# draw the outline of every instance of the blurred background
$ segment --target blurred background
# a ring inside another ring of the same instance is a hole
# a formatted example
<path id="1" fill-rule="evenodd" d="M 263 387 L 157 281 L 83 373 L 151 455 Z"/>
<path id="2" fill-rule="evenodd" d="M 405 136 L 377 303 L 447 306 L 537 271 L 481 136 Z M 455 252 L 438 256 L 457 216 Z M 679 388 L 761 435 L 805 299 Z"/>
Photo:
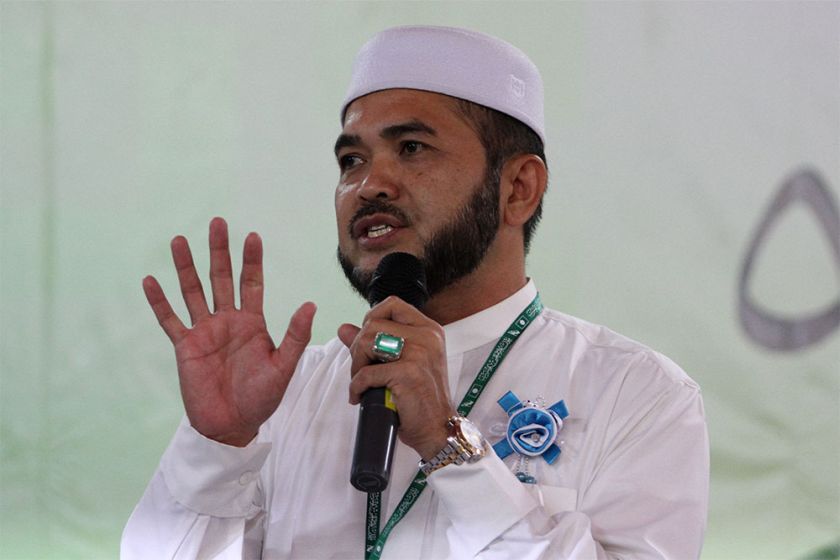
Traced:
<path id="1" fill-rule="evenodd" d="M 361 318 L 367 306 L 348 289 L 334 257 L 336 239 L 332 196 L 338 172 L 330 150 L 339 130 L 339 109 L 355 52 L 371 35 L 390 25 L 423 23 L 471 27 L 515 43 L 537 63 L 545 79 L 550 189 L 527 267 L 549 305 L 626 334 L 672 357 L 703 387 L 712 445 L 712 487 L 704 559 L 836 558 L 840 526 L 840 222 L 837 216 L 840 168 L 840 2 L 449 3 L 393 2 L 164 3 L 160 2 L 5 2 L 0 3 L 0 451 L 0 558 L 116 558 L 123 524 L 142 493 L 182 413 L 172 350 L 143 299 L 141 278 L 154 273 L 185 318 L 167 243 L 178 233 L 191 239 L 199 268 L 207 270 L 207 224 L 217 214 L 229 220 L 235 263 L 247 232 L 260 231 L 265 243 L 267 320 L 279 336 L 293 310 L 305 299 L 319 304 L 313 341 L 326 342 L 340 323 Z"/>

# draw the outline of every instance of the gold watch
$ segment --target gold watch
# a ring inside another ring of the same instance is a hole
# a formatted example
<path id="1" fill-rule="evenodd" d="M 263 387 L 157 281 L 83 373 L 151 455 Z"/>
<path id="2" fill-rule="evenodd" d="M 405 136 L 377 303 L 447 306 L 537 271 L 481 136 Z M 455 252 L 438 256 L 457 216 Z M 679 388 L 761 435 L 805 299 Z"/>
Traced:
<path id="1" fill-rule="evenodd" d="M 465 417 L 456 415 L 449 418 L 447 424 L 451 434 L 447 439 L 447 444 L 444 448 L 428 461 L 420 460 L 419 465 L 420 470 L 427 476 L 436 470 L 450 464 L 474 463 L 486 455 L 487 442 L 475 425 Z"/>

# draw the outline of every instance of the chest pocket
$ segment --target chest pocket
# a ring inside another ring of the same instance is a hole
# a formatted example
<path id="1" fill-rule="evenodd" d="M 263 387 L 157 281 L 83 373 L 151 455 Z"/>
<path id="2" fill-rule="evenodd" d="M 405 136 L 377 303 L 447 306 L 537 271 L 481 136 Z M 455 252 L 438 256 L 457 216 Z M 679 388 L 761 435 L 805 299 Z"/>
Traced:
<path id="1" fill-rule="evenodd" d="M 585 419 L 570 417 L 565 423 L 558 437 L 559 443 L 562 450 L 557 462 L 552 465 L 545 464 L 541 461 L 534 461 L 540 465 L 539 483 L 535 485 L 528 485 L 549 516 L 563 512 L 576 511 L 578 499 L 577 474 L 580 470 L 580 464 L 587 423 Z"/>

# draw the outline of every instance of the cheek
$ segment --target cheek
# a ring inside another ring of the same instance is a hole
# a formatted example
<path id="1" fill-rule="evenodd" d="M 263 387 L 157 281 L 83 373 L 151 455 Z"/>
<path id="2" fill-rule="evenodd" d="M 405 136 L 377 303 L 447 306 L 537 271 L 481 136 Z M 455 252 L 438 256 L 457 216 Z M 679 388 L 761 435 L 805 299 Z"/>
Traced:
<path id="1" fill-rule="evenodd" d="M 335 189 L 334 196 L 334 201 L 337 211 L 340 205 L 340 202 L 346 194 L 347 190 L 347 186 L 342 184 L 338 184 Z"/>
<path id="2" fill-rule="evenodd" d="M 448 220 L 459 209 L 464 205 L 469 198 L 471 186 L 465 180 L 459 169 L 445 176 L 436 178 L 434 182 L 428 183 L 428 187 L 413 193 L 413 203 L 419 214 L 431 223 L 437 223 Z"/>
<path id="3" fill-rule="evenodd" d="M 336 216 L 340 217 L 348 211 L 351 189 L 345 185 L 338 185 L 335 190 L 334 201 Z"/>
<path id="4" fill-rule="evenodd" d="M 352 209 L 348 203 L 349 199 L 346 188 L 342 190 L 342 186 L 338 186 L 335 192 L 334 203 L 337 229 L 339 238 L 340 239 L 346 235 L 346 225 L 351 216 Z"/>

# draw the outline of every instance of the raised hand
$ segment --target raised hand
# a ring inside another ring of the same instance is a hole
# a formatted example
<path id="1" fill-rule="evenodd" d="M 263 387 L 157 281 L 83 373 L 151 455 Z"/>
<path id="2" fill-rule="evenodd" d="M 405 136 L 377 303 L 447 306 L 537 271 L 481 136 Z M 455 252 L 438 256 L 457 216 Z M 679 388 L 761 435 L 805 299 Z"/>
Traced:
<path id="1" fill-rule="evenodd" d="M 235 308 L 232 273 L 226 221 L 215 217 L 210 224 L 209 238 L 210 256 L 210 276 L 215 312 L 210 312 L 192 257 L 187 240 L 180 235 L 171 241 L 172 254 L 184 300 L 193 325 L 188 329 L 174 312 L 156 279 L 149 275 L 142 281 L 145 295 L 161 326 L 174 345 L 181 391 L 187 416 L 192 426 L 204 436 L 230 445 L 243 446 L 252 440 L 259 428 L 277 408 L 300 358 L 311 337 L 311 328 L 316 308 L 312 302 L 305 303 L 294 313 L 281 343 L 276 348 L 268 332 L 263 313 L 263 296 L 262 243 L 258 234 L 250 233 L 245 240 L 240 285 L 241 306 Z"/>

